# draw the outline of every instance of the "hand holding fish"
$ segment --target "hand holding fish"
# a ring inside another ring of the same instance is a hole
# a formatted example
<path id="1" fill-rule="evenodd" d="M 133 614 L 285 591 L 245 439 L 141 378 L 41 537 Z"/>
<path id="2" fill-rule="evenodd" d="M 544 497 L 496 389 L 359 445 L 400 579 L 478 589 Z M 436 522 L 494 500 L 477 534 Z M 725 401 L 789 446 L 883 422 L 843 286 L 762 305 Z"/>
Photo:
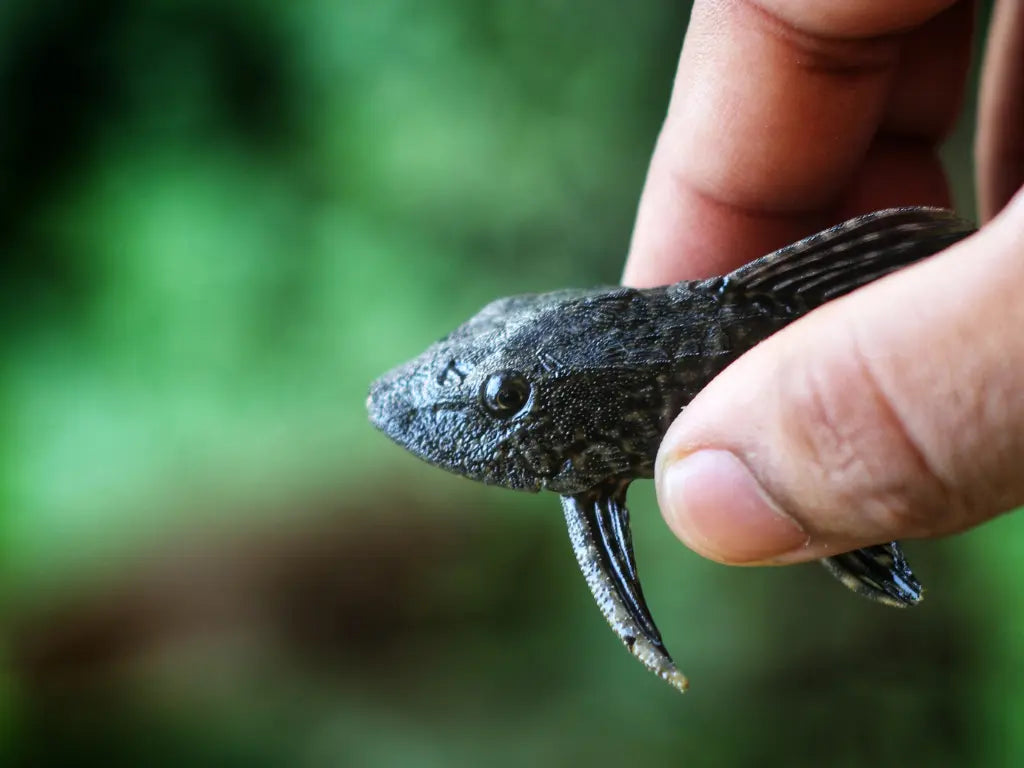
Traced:
<path id="1" fill-rule="evenodd" d="M 729 563 L 798 562 L 892 539 L 943 535 L 971 527 L 1024 502 L 1024 305 L 1018 295 L 1024 280 L 1024 194 L 1007 204 L 1024 179 L 1024 4 L 998 3 L 986 54 L 980 104 L 977 155 L 981 215 L 990 221 L 975 235 L 929 260 L 833 302 L 775 334 L 733 364 L 698 394 L 666 434 L 655 468 L 663 514 L 676 535 L 701 554 Z M 948 191 L 936 149 L 958 115 L 968 64 L 973 10 L 970 3 L 929 0 L 910 2 L 699 2 L 694 7 L 670 109 L 648 176 L 624 282 L 644 287 L 721 273 L 827 222 L 886 206 L 915 203 L 949 206 Z"/>
<path id="2" fill-rule="evenodd" d="M 789 562 L 818 558 L 846 587 L 884 604 L 901 607 L 917 604 L 923 594 L 894 537 L 935 535 L 961 530 L 1024 502 L 1024 333 L 1024 305 L 1015 298 L 1024 279 L 1024 194 L 981 231 L 941 206 L 949 198 L 935 146 L 955 115 L 959 97 L 945 86 L 963 80 L 967 63 L 970 4 L 925 0 L 905 3 L 705 2 L 696 3 L 671 108 L 648 175 L 625 277 L 635 288 L 573 289 L 498 299 L 415 358 L 373 382 L 367 404 L 372 422 L 409 451 L 449 471 L 506 488 L 559 494 L 574 553 L 597 604 L 620 640 L 644 665 L 681 691 L 688 684 L 668 653 L 644 599 L 632 547 L 626 493 L 632 480 L 656 476 L 662 508 L 673 531 L 696 550 L 728 563 Z M 1021 5 L 1002 4 L 1003 25 L 991 49 L 982 110 L 982 200 L 986 212 L 1000 210 L 1024 176 L 1017 143 L 1024 121 L 1005 121 L 1023 102 L 995 97 L 1021 77 L 1015 51 L 1024 35 Z M 820 224 L 875 208 L 882 210 L 852 218 L 751 260 Z"/>

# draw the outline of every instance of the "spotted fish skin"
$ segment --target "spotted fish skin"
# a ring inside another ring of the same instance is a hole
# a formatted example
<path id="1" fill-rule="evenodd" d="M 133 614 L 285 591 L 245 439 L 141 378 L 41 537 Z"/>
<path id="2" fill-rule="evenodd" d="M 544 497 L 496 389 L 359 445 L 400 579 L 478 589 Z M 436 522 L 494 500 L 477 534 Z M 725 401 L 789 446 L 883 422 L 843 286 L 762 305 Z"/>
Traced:
<path id="1" fill-rule="evenodd" d="M 367 404 L 371 421 L 392 439 L 426 461 L 469 478 L 518 490 L 549 490 L 560 494 L 574 550 L 598 606 L 622 642 L 650 669 L 682 691 L 687 685 L 666 651 L 643 598 L 633 556 L 625 494 L 631 480 L 652 477 L 658 446 L 670 423 L 706 384 L 740 355 L 781 328 L 824 303 L 937 252 L 974 232 L 974 226 L 943 209 L 913 207 L 887 210 L 858 217 L 762 257 L 724 276 L 643 290 L 611 287 L 515 296 L 497 300 L 414 359 L 373 382 Z M 892 606 L 913 605 L 923 594 L 895 541 L 830 558 L 822 562 L 842 583 L 861 594 Z"/>

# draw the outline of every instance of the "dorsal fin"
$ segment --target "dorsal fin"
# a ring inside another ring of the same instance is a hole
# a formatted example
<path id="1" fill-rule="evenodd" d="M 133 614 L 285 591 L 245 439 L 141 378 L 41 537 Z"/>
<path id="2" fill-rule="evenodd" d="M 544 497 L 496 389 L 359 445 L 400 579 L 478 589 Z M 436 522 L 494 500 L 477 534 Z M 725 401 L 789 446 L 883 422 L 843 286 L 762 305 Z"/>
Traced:
<path id="1" fill-rule="evenodd" d="M 945 208 L 907 207 L 884 210 L 854 218 L 778 250 L 743 266 L 721 279 L 720 291 L 724 294 L 740 292 L 748 296 L 762 294 L 797 310 L 805 310 L 852 291 L 888 273 L 938 252 L 975 231 L 975 226 Z"/>

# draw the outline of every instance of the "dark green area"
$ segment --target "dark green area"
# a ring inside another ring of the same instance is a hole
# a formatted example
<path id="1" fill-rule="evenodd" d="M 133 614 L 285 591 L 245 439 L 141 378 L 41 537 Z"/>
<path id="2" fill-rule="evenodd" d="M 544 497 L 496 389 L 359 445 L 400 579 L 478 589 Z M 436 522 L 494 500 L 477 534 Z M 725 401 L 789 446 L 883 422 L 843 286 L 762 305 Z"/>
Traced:
<path id="1" fill-rule="evenodd" d="M 367 383 L 500 294 L 616 281 L 686 25 L 686 4 L 496 0 L 207 1 L 8 1 L 0 5 L 0 234 L 6 265 L 0 288 L 0 570 L 5 626 L 0 646 L 0 763 L 21 765 L 402 766 L 624 764 L 745 765 L 1011 765 L 1024 761 L 1024 653 L 1017 564 L 1024 555 L 1022 521 L 1010 517 L 958 539 L 907 547 L 930 594 L 920 610 L 894 612 L 848 596 L 820 568 L 726 569 L 686 553 L 659 521 L 649 483 L 633 489 L 636 545 L 650 605 L 694 691 L 683 699 L 632 661 L 602 624 L 569 553 L 556 500 L 485 489 L 421 465 L 371 430 L 363 409 Z M 963 123 L 947 151 L 964 201 L 970 123 Z"/>

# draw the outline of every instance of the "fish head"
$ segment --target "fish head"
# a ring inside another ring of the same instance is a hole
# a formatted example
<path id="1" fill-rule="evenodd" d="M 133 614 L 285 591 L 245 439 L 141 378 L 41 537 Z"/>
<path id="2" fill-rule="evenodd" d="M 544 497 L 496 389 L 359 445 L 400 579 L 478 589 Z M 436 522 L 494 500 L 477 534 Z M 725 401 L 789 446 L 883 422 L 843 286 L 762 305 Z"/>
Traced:
<path id="1" fill-rule="evenodd" d="M 595 333 L 579 291 L 533 294 L 498 300 L 415 358 L 384 375 L 372 384 L 367 404 L 371 421 L 394 441 L 427 462 L 472 479 L 517 490 L 578 493 L 615 477 L 650 476 L 659 435 L 646 416 L 638 417 L 637 394 L 645 390 L 630 366 L 602 366 L 605 335 Z"/>

